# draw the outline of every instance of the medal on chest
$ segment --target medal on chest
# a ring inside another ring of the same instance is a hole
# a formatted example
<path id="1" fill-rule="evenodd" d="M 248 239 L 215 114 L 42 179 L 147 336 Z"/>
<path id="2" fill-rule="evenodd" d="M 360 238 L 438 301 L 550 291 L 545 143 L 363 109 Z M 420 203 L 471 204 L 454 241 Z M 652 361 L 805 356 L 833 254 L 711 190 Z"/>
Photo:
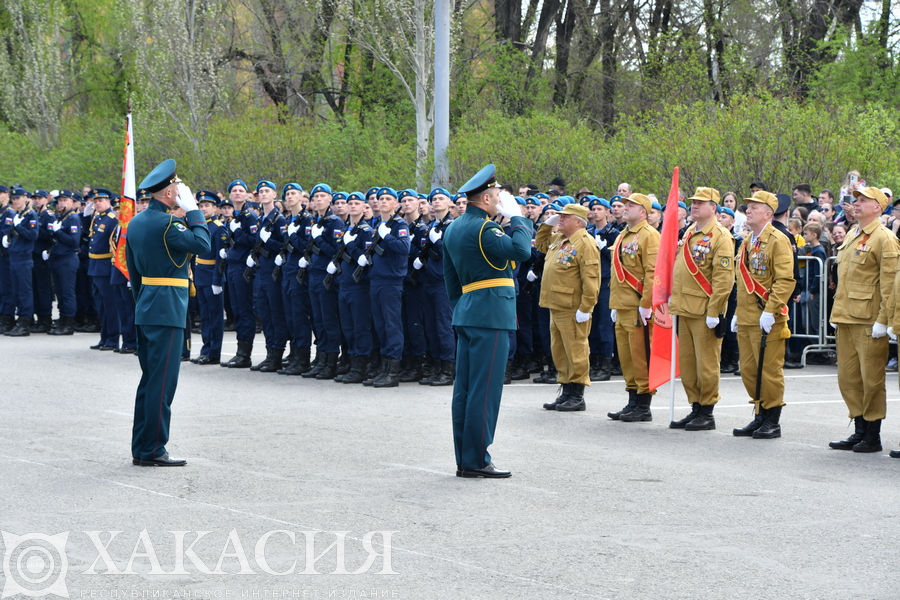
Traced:
<path id="1" fill-rule="evenodd" d="M 562 244 L 557 254 L 557 263 L 567 268 L 569 266 L 574 262 L 577 251 L 571 244 Z"/>
<path id="2" fill-rule="evenodd" d="M 710 251 L 710 236 L 706 235 L 691 247 L 691 253 L 695 262 L 699 263 L 705 260 Z"/>
<path id="3" fill-rule="evenodd" d="M 639 245 L 638 237 L 634 237 L 628 244 L 624 245 L 622 251 L 625 255 L 633 256 L 638 253 Z"/>

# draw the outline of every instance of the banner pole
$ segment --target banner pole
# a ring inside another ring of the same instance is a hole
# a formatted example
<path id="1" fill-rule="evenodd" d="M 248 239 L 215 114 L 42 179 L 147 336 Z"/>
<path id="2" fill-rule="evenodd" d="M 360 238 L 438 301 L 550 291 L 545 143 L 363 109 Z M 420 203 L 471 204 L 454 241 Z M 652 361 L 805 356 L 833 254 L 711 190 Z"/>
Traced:
<path id="1" fill-rule="evenodd" d="M 674 422 L 675 389 L 675 380 L 676 362 L 677 358 L 676 353 L 677 327 L 678 319 L 678 315 L 673 315 L 671 339 L 670 382 L 670 422 Z"/>

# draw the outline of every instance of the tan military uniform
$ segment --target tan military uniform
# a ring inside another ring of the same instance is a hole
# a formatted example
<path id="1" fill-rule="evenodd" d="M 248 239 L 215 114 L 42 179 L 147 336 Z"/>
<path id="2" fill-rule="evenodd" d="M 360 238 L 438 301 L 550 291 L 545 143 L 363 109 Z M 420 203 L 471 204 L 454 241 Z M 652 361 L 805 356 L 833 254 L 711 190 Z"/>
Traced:
<path id="1" fill-rule="evenodd" d="M 737 305 L 735 314 L 737 318 L 741 376 L 747 392 L 751 397 L 755 397 L 759 355 L 763 332 L 759 322 L 762 311 L 775 314 L 775 323 L 766 338 L 766 347 L 763 364 L 760 400 L 762 408 L 769 409 L 784 405 L 784 379 L 783 370 L 785 342 L 790 336 L 786 307 L 792 296 L 795 285 L 793 274 L 793 249 L 787 237 L 768 223 L 755 240 L 752 235 L 744 239 L 739 251 L 735 273 L 737 284 Z M 757 282 L 768 298 L 764 299 L 754 292 L 748 275 Z"/>
<path id="2" fill-rule="evenodd" d="M 680 241 L 675 262 L 672 297 L 669 303 L 669 313 L 678 316 L 679 360 L 682 381 L 689 403 L 698 403 L 702 405 L 713 405 L 719 400 L 720 358 L 722 342 L 706 324 L 706 317 L 716 318 L 726 312 L 728 299 L 734 284 L 734 237 L 713 219 L 699 232 L 692 226 Z M 685 251 L 689 254 L 692 265 L 685 256 Z"/>
<path id="3" fill-rule="evenodd" d="M 638 394 L 656 393 L 649 390 L 648 356 L 650 349 L 647 344 L 652 337 L 652 320 L 642 327 L 637 307 L 651 308 L 654 271 L 658 252 L 660 233 L 643 221 L 633 227 L 626 227 L 618 236 L 613 248 L 613 273 L 610 284 L 610 308 L 618 310 L 615 328 L 618 354 L 627 390 L 636 390 Z"/>
<path id="4" fill-rule="evenodd" d="M 552 227 L 542 224 L 536 236 L 536 248 L 546 255 L 539 305 L 550 310 L 551 353 L 558 372 L 559 384 L 572 383 L 590 386 L 589 369 L 589 349 L 588 338 L 591 322 L 577 323 L 575 317 L 577 310 L 591 314 L 598 298 L 600 279 L 600 262 L 599 251 L 594 238 L 582 228 L 570 238 L 565 238 L 562 233 L 552 233 Z"/>
<path id="5" fill-rule="evenodd" d="M 830 321 L 836 325 L 836 337 L 838 364 L 838 384 L 851 418 L 861 416 L 868 422 L 885 418 L 886 410 L 885 365 L 888 359 L 889 337 L 871 338 L 871 332 L 874 322 L 891 325 L 889 302 L 894 286 L 898 253 L 898 239 L 876 219 L 861 230 L 858 224 L 849 231 L 837 255 L 838 286 L 835 295 Z"/>

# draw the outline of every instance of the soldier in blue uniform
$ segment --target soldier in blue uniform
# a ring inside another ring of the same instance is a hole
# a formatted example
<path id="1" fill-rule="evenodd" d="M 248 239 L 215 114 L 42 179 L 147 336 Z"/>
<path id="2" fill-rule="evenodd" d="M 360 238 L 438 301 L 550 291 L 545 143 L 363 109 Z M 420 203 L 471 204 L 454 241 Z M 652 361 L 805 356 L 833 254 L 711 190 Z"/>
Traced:
<path id="1" fill-rule="evenodd" d="M 200 365 L 220 364 L 222 343 L 224 334 L 224 309 L 223 294 L 225 282 L 223 274 L 219 269 L 219 261 L 223 260 L 219 254 L 224 248 L 224 244 L 227 237 L 222 231 L 225 227 L 217 217 L 219 199 L 216 193 L 208 190 L 200 190 L 195 195 L 199 209 L 203 212 L 210 237 L 210 251 L 196 256 L 193 273 L 201 318 L 201 337 L 203 344 L 198 357 L 191 359 L 192 363 Z"/>
<path id="2" fill-rule="evenodd" d="M 310 369 L 310 362 L 312 339 L 312 323 L 311 308 L 308 284 L 305 278 L 299 282 L 299 259 L 305 252 L 311 239 L 310 231 L 314 223 L 305 203 L 307 198 L 302 187 L 296 183 L 288 183 L 283 187 L 282 197 L 286 211 L 290 212 L 286 233 L 286 239 L 280 253 L 275 259 L 275 264 L 282 267 L 281 280 L 284 309 L 291 347 L 288 363 L 279 373 L 293 376 L 302 374 Z"/>
<path id="3" fill-rule="evenodd" d="M 273 276 L 276 267 L 275 260 L 284 243 L 287 227 L 286 219 L 275 205 L 277 190 L 274 183 L 267 180 L 258 182 L 256 189 L 261 206 L 262 217 L 259 226 L 254 247 L 245 264 L 249 269 L 258 271 L 254 279 L 254 304 L 260 317 L 266 342 L 267 358 L 250 369 L 261 372 L 276 372 L 281 368 L 288 335 L 285 319 L 280 277 L 277 281 Z"/>
<path id="4" fill-rule="evenodd" d="M 534 277 L 533 268 L 540 255 L 535 246 L 535 241 L 533 236 L 531 254 L 528 260 L 518 263 L 516 274 L 518 292 L 516 297 L 518 329 L 516 333 L 516 353 L 511 374 L 511 380 L 524 380 L 530 377 L 532 367 L 542 363 L 543 353 L 540 353 L 541 359 L 535 360 L 534 353 L 534 345 L 535 335 L 534 326 L 537 319 L 538 299 L 539 295 L 536 291 L 537 286 L 529 278 L 529 273 Z M 540 203 L 533 195 L 523 199 L 525 216 L 534 222 L 539 214 Z M 537 371 L 542 370 L 538 366 Z"/>
<path id="5" fill-rule="evenodd" d="M 199 255 L 209 252 L 211 247 L 208 229 L 204 218 L 188 188 L 177 177 L 175 160 L 161 162 L 139 186 L 154 195 L 147 210 L 135 215 L 129 225 L 126 252 L 133 292 L 136 302 L 136 322 L 138 330 L 138 354 L 143 375 L 136 392 L 132 446 L 133 464 L 143 466 L 184 466 L 186 461 L 171 458 L 165 446 L 169 439 L 171 407 L 178 381 L 189 291 L 188 268 L 190 254 Z M 185 221 L 177 219 L 169 213 L 176 204 L 186 211 Z"/>
<path id="6" fill-rule="evenodd" d="M 428 227 L 421 216 L 419 197 L 415 191 L 407 189 L 399 192 L 400 211 L 409 228 L 410 241 L 407 274 L 403 281 L 401 314 L 403 321 L 404 344 L 399 382 L 417 382 L 422 378 L 426 349 L 425 318 L 425 287 L 412 281 L 411 276 L 415 269 L 414 264 L 419 258 L 427 242 Z"/>
<path id="7" fill-rule="evenodd" d="M 247 185 L 241 180 L 234 180 L 228 186 L 229 197 L 234 205 L 234 217 L 228 225 L 231 237 L 231 245 L 227 252 L 227 265 L 226 280 L 234 317 L 237 342 L 237 353 L 232 359 L 221 365 L 231 368 L 248 368 L 252 367 L 251 356 L 256 330 L 256 319 L 254 310 L 252 286 L 243 277 L 248 257 L 255 243 L 259 222 L 258 216 L 248 205 Z"/>
<path id="8" fill-rule="evenodd" d="M 15 301 L 12 294 L 12 289 L 9 250 L 0 245 L 0 333 L 5 333 L 13 329 L 15 324 Z M 9 205 L 9 188 L 0 185 L 0 238 L 8 234 L 12 227 L 12 222 L 15 212 Z"/>
<path id="9" fill-rule="evenodd" d="M 33 272 L 32 281 L 34 296 L 34 305 L 36 316 L 36 322 L 32 329 L 32 333 L 48 333 L 52 326 L 52 305 L 53 293 L 49 263 L 43 258 L 46 251 L 48 258 L 52 234 L 51 224 L 55 221 L 55 216 L 47 207 L 50 197 L 48 191 L 37 189 L 32 196 L 33 207 L 38 217 L 38 237 L 34 244 L 33 255 Z"/>
<path id="10" fill-rule="evenodd" d="M 30 208 L 28 194 L 23 188 L 14 188 L 11 193 L 11 211 L 6 214 L 7 225 L 6 232 L 0 240 L 2 247 L 8 250 L 11 288 L 18 320 L 14 328 L 8 331 L 4 335 L 12 337 L 30 336 L 34 312 L 32 280 L 33 263 L 32 252 L 35 241 L 38 236 L 38 218 L 36 213 Z"/>
<path id="11" fill-rule="evenodd" d="M 588 206 L 594 218 L 594 225 L 589 232 L 594 238 L 600 251 L 601 270 L 601 278 L 597 304 L 594 308 L 589 337 L 590 355 L 590 381 L 607 381 L 611 378 L 612 358 L 615 345 L 614 326 L 611 320 L 609 304 L 610 288 L 611 250 L 620 231 L 610 222 L 611 206 L 606 199 L 591 197 Z"/>
<path id="12" fill-rule="evenodd" d="M 130 283 L 127 277 L 113 264 L 110 270 L 110 282 L 117 307 L 119 328 L 122 344 L 115 351 L 124 354 L 136 354 L 137 340 L 136 329 L 134 324 L 135 310 L 134 300 L 129 287 Z M 117 247 L 121 233 L 121 226 L 117 225 L 111 240 L 111 247 L 114 252 Z"/>
<path id="13" fill-rule="evenodd" d="M 79 268 L 76 278 L 76 297 L 77 307 L 75 332 L 96 333 L 100 331 L 100 324 L 95 304 L 91 278 L 88 274 L 91 233 L 91 224 L 94 211 L 94 206 L 92 201 L 94 190 L 85 186 L 89 193 L 83 196 L 79 212 L 81 223 L 81 239 L 79 249 Z"/>
<path id="14" fill-rule="evenodd" d="M 76 298 L 76 279 L 79 266 L 78 253 L 81 241 L 81 217 L 78 211 L 80 194 L 67 190 L 62 190 L 57 198 L 56 220 L 51 224 L 51 245 L 49 253 L 49 265 L 52 272 L 53 284 L 57 299 L 59 318 L 55 325 L 48 333 L 52 335 L 73 335 L 77 307 Z"/>
<path id="15" fill-rule="evenodd" d="M 90 226 L 90 238 L 88 250 L 89 265 L 87 273 L 91 280 L 94 303 L 100 322 L 100 341 L 90 349 L 110 351 L 118 348 L 119 325 L 118 304 L 110 280 L 113 253 L 111 243 L 113 234 L 118 222 L 115 214 L 111 207 L 112 192 L 106 189 L 100 188 L 94 190 L 92 198 L 84 214 L 91 217 Z"/>
<path id="16" fill-rule="evenodd" d="M 494 467 L 487 449 L 493 440 L 501 398 L 509 340 L 508 332 L 516 329 L 515 287 L 512 261 L 526 261 L 531 255 L 532 222 L 524 216 L 513 197 L 499 192 L 494 175 L 494 165 L 488 165 L 459 189 L 468 199 L 466 212 L 453 222 L 444 233 L 444 275 L 458 339 L 452 409 L 453 434 L 458 477 L 508 478 L 512 473 Z M 498 212 L 512 221 L 509 236 L 491 220 Z"/>

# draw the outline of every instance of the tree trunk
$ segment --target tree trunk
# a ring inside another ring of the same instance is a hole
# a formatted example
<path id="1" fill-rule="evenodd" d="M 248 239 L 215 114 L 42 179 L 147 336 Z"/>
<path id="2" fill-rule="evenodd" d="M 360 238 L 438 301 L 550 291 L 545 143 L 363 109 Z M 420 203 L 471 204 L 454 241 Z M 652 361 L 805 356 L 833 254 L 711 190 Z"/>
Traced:
<path id="1" fill-rule="evenodd" d="M 565 104 L 567 96 L 569 62 L 572 37 L 574 29 L 576 11 L 572 5 L 576 0 L 566 2 L 562 9 L 557 15 L 556 39 L 555 40 L 556 46 L 555 79 L 553 101 L 555 106 L 559 107 Z"/>

